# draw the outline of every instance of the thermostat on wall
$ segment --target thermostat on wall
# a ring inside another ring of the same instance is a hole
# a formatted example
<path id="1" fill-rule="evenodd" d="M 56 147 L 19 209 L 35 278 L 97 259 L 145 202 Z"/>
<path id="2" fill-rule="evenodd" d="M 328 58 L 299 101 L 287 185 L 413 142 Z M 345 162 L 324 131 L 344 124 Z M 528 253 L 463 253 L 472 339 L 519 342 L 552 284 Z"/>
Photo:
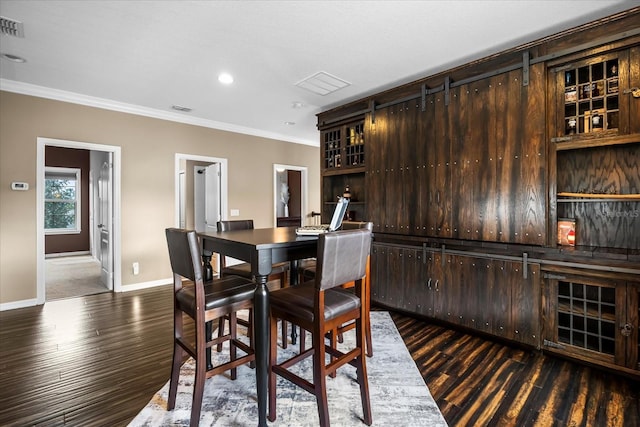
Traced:
<path id="1" fill-rule="evenodd" d="M 29 184 L 25 182 L 12 182 L 11 185 L 12 190 L 20 190 L 25 191 L 29 189 Z"/>

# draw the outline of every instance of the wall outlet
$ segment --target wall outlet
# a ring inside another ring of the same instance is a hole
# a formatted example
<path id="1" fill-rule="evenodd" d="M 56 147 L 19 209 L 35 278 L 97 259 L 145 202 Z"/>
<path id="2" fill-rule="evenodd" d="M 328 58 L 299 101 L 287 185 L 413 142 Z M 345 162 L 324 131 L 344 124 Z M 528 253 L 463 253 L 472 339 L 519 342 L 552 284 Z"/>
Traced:
<path id="1" fill-rule="evenodd" d="M 134 262 L 132 265 L 133 275 L 138 275 L 139 273 L 139 264 L 138 262 Z"/>
<path id="2" fill-rule="evenodd" d="M 240 214 L 239 209 L 231 209 L 230 212 L 230 216 L 232 217 L 236 217 L 240 216 Z"/>

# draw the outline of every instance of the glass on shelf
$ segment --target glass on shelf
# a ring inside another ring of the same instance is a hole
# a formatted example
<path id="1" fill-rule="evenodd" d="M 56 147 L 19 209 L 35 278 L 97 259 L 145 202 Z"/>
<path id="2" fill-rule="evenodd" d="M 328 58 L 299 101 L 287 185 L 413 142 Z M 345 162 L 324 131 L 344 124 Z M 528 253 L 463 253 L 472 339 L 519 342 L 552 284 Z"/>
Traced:
<path id="1" fill-rule="evenodd" d="M 604 81 L 602 80 L 598 80 L 600 81 L 597 81 L 592 84 L 591 95 L 593 97 L 597 97 L 602 96 L 605 94 L 604 89 Z"/>
<path id="2" fill-rule="evenodd" d="M 575 71 L 576 70 L 569 70 L 565 72 L 565 87 L 573 86 L 576 84 Z"/>
<path id="3" fill-rule="evenodd" d="M 603 116 L 602 116 L 600 111 L 596 110 L 593 110 L 591 116 L 592 131 L 598 131 L 603 129 Z"/>
<path id="4" fill-rule="evenodd" d="M 619 60 L 615 59 L 613 60 L 607 61 L 607 78 L 611 78 L 619 76 L 618 75 L 618 61 Z"/>
<path id="5" fill-rule="evenodd" d="M 584 84 L 580 86 L 579 87 L 579 99 L 583 100 L 584 99 L 589 99 L 591 96 L 591 89 L 592 83 L 587 83 L 589 84 Z"/>

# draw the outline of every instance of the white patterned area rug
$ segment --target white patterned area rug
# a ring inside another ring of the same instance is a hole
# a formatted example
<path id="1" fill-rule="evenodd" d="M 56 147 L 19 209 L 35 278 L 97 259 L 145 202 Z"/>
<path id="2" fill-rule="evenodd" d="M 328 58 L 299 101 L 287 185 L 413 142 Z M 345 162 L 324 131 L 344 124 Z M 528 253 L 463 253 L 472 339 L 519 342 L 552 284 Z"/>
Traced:
<path id="1" fill-rule="evenodd" d="M 447 425 L 388 313 L 376 311 L 371 313 L 374 357 L 367 359 L 370 396 L 374 426 L 424 426 L 435 427 Z M 200 422 L 200 426 L 256 426 L 258 421 L 255 377 L 254 370 L 242 365 L 238 370 L 238 377 L 234 382 L 226 375 L 214 376 L 206 381 Z M 169 382 L 164 386 L 129 425 L 133 427 L 146 426 L 188 426 L 189 422 L 195 365 L 191 359 L 182 367 L 175 410 L 166 411 Z M 345 427 L 364 426 L 361 402 L 354 368 L 347 365 L 338 370 L 336 378 L 327 378 L 327 391 L 331 426 Z M 319 422 L 315 397 L 284 379 L 278 377 L 277 390 L 277 419 L 269 426 L 318 426 Z M 311 360 L 309 358 L 299 364 L 302 375 L 311 380 Z M 343 346 L 349 349 L 355 337 L 354 330 L 345 334 Z M 279 348 L 279 359 L 291 354 L 299 347 L 290 345 L 286 350 Z M 214 357 L 224 357 L 224 352 L 214 353 Z"/>

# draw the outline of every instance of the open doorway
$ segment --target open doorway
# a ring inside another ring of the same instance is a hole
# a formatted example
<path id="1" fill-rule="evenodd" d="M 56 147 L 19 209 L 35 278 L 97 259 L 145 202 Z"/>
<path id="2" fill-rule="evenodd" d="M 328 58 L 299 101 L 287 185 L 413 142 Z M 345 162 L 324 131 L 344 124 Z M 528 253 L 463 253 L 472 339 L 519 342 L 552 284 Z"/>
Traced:
<path id="1" fill-rule="evenodd" d="M 277 164 L 274 164 L 273 174 L 274 214 L 274 226 L 278 227 L 297 226 L 306 225 L 307 211 L 307 167 Z"/>
<path id="2" fill-rule="evenodd" d="M 120 267 L 120 206 L 120 147 L 45 138 L 37 138 L 37 188 L 43 190 L 37 192 L 37 303 L 42 304 L 50 300 L 104 292 L 119 291 L 121 286 Z"/>
<path id="3" fill-rule="evenodd" d="M 227 201 L 227 159 L 177 153 L 175 159 L 176 195 L 176 226 L 181 228 L 192 229 L 200 232 L 217 230 L 217 221 L 226 219 Z M 211 263 L 215 271 L 218 271 L 218 260 L 213 253 Z"/>

